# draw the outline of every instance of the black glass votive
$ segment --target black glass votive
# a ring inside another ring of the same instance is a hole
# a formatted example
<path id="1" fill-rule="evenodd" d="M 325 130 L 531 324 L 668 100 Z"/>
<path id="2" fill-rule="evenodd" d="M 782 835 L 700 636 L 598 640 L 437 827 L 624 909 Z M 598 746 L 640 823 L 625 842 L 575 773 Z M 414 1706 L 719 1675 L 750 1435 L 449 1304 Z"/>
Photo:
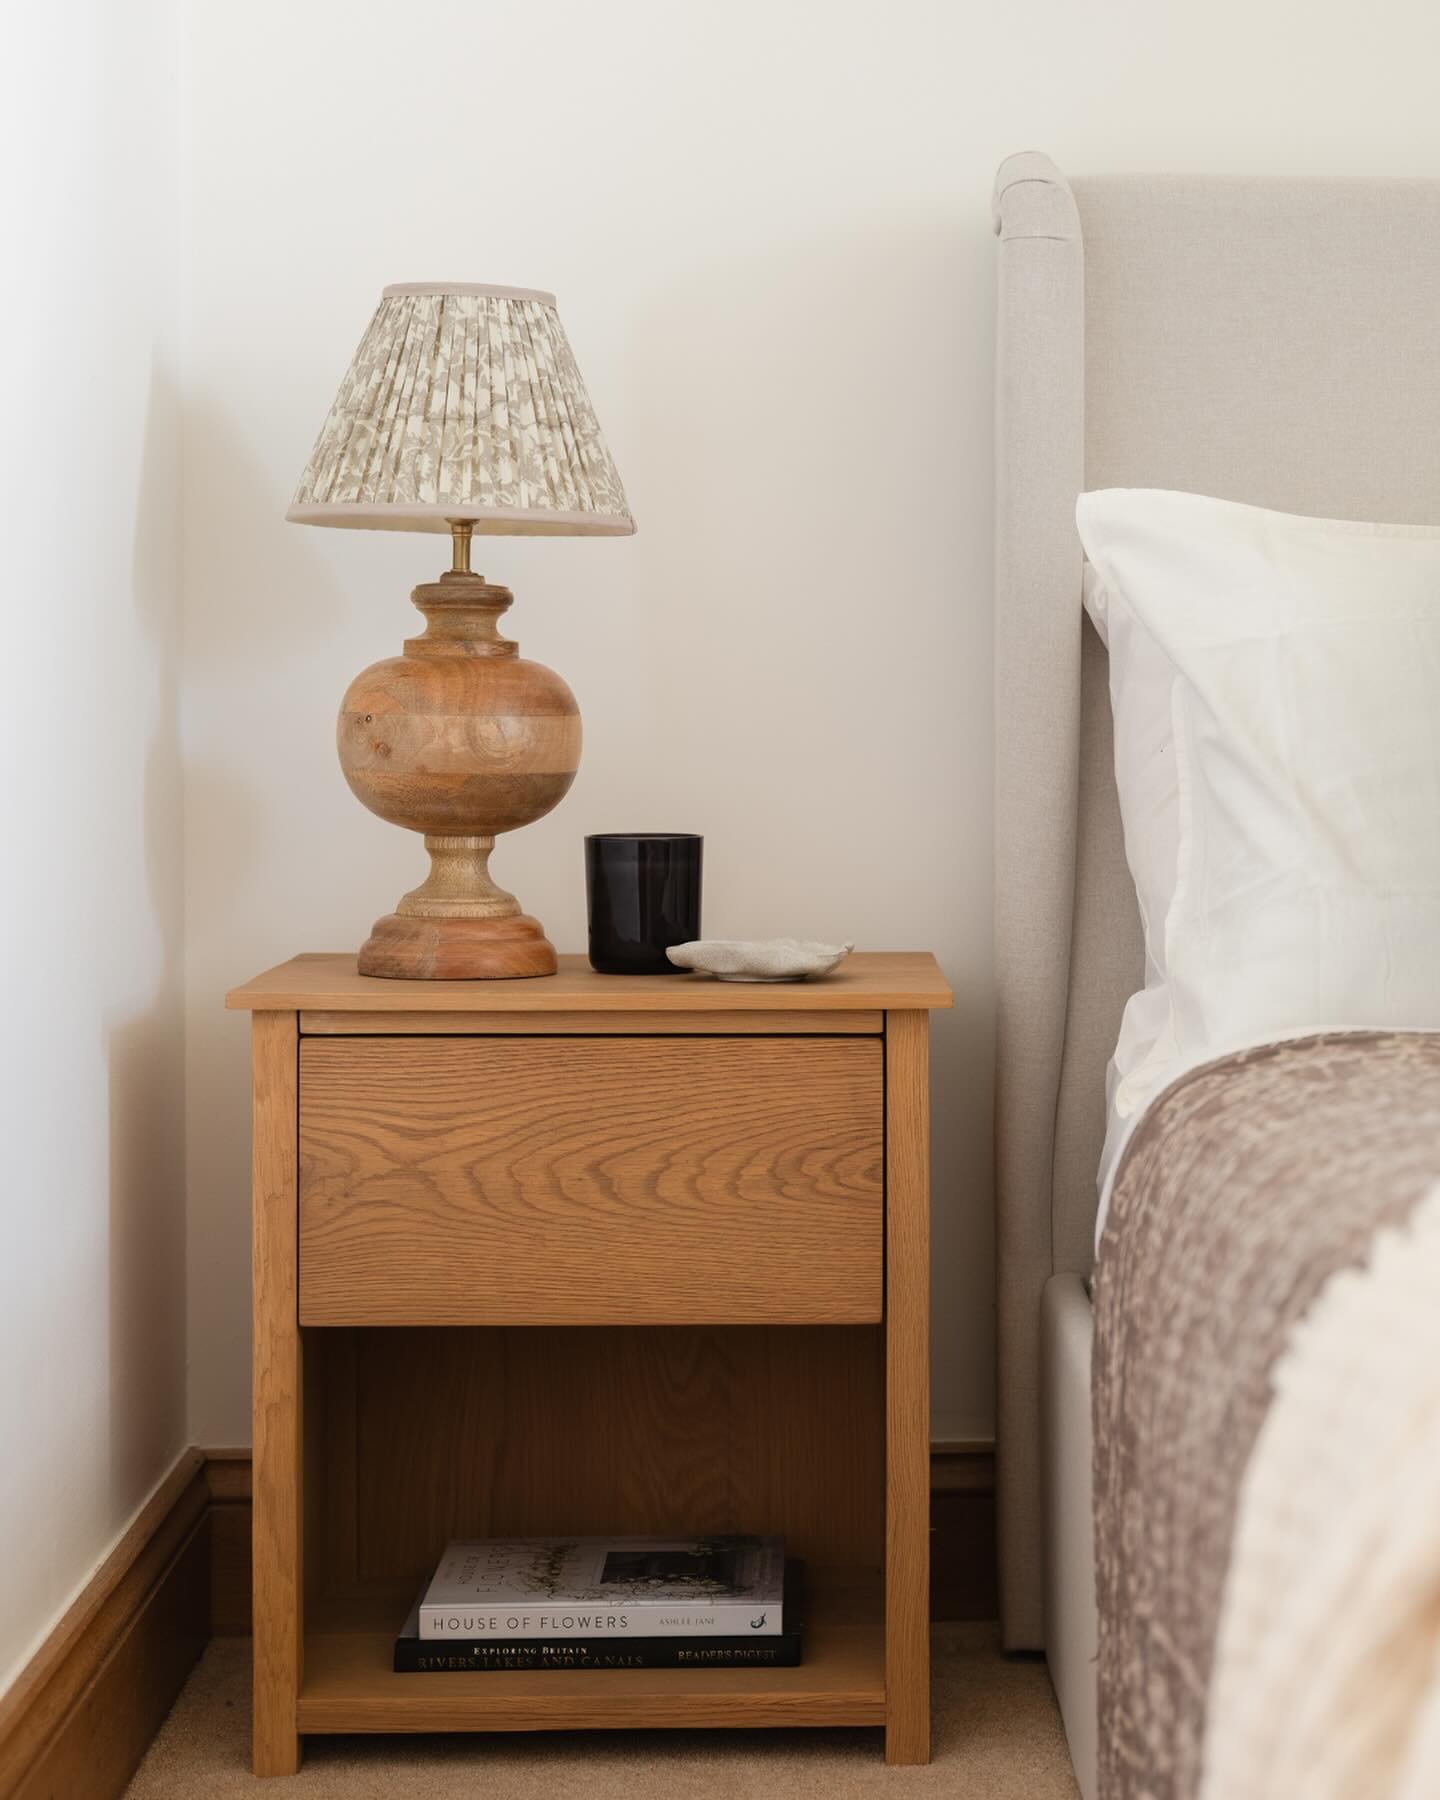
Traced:
<path id="1" fill-rule="evenodd" d="M 683 974 L 665 956 L 666 947 L 698 939 L 700 931 L 703 838 L 693 833 L 593 834 L 585 839 L 590 961 L 595 971 L 613 974 Z"/>

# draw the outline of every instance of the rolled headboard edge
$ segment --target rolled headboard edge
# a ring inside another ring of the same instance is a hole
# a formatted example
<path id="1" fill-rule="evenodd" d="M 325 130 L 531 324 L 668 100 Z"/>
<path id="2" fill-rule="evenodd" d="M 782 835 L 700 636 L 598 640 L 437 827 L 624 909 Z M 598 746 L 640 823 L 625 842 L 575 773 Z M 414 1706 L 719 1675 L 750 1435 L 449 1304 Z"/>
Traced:
<path id="1" fill-rule="evenodd" d="M 1080 721 L 1081 553 L 1072 511 L 1084 477 L 1084 287 L 1080 217 L 1068 182 L 1048 156 L 1028 151 L 1006 160 L 997 177 L 994 206 L 998 240 L 995 564 L 996 843 L 997 1087 L 996 1101 L 997 1301 L 1001 1346 L 996 1396 L 1002 1622 L 1007 1649 L 1042 1645 L 1038 1404 L 1041 1292 L 1053 1269 L 1050 1214 L 1055 1117 L 1062 1067 L 1074 885 Z"/>

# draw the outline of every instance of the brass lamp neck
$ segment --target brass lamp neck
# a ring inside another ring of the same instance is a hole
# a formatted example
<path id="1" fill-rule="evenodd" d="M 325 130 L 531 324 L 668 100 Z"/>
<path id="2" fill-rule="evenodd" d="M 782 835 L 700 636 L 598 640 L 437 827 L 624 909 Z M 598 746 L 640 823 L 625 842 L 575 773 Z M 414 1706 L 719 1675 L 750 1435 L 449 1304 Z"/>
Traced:
<path id="1" fill-rule="evenodd" d="M 473 531 L 473 521 L 453 519 L 448 521 L 452 537 L 452 558 L 451 573 L 466 574 L 471 573 L 471 543 Z"/>

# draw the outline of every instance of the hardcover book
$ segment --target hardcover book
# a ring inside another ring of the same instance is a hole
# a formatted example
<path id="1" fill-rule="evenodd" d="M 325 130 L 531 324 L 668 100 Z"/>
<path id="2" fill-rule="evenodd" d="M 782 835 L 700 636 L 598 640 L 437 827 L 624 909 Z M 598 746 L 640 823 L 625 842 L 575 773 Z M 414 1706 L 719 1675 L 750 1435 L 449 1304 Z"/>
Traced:
<path id="1" fill-rule="evenodd" d="M 421 1639 L 418 1597 L 394 1646 L 393 1668 L 397 1672 L 479 1672 L 635 1668 L 793 1668 L 801 1664 L 803 1628 L 803 1564 L 788 1561 L 785 1567 L 784 1630 L 778 1635 L 760 1633 L 732 1636 L 590 1638 L 555 1640 Z"/>
<path id="2" fill-rule="evenodd" d="M 544 1640 L 620 1641 L 657 1637 L 779 1636 L 783 1630 L 784 1544 L 779 1537 L 724 1536 L 699 1539 L 633 1537 L 613 1538 L 456 1540 L 448 1546 L 419 1604 L 419 1635 L 422 1640 L 481 1639 L 497 1642 Z"/>

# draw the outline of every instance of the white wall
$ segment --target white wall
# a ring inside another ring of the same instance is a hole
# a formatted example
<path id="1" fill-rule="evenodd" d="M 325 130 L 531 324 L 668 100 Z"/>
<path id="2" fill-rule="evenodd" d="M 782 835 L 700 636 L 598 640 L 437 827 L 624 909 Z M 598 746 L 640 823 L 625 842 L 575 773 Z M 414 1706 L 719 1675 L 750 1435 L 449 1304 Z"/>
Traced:
<path id="1" fill-rule="evenodd" d="M 1434 0 L 1093 0 L 974 5 L 928 0 L 516 0 L 248 0 L 245 8 L 191 5 L 188 80 L 195 99 L 187 224 L 190 266 L 185 498 L 188 1040 L 192 1429 L 199 1442 L 245 1441 L 249 1434 L 245 1024 L 220 1012 L 224 987 L 301 948 L 352 947 L 422 870 L 419 844 L 361 811 L 333 760 L 333 712 L 350 677 L 410 629 L 409 586 L 440 568 L 439 540 L 290 528 L 281 514 L 352 348 L 385 281 L 443 276 L 554 287 L 641 526 L 629 542 L 494 542 L 482 567 L 518 593 L 506 629 L 571 680 L 584 708 L 588 746 L 574 793 L 550 819 L 502 843 L 495 867 L 566 948 L 583 944 L 580 837 L 595 829 L 696 829 L 707 834 L 707 929 L 728 935 L 794 930 L 882 947 L 934 946 L 957 990 L 957 1012 L 936 1025 L 936 1431 L 982 1435 L 991 1424 L 989 1158 L 991 172 L 1005 152 L 1038 145 L 1070 167 L 1440 174 Z"/>
<path id="2" fill-rule="evenodd" d="M 0 1689 L 61 1611 L 185 1442 L 181 794 L 178 762 L 177 141 L 175 16 L 166 0 L 73 0 L 8 14 L 0 70 L 0 225 L 6 256 L 0 323 L 6 361 L 0 483 L 6 501 L 0 550 L 9 673 L 0 710 L 6 861 L 0 892 L 3 1177 L 0 1198 Z"/>

